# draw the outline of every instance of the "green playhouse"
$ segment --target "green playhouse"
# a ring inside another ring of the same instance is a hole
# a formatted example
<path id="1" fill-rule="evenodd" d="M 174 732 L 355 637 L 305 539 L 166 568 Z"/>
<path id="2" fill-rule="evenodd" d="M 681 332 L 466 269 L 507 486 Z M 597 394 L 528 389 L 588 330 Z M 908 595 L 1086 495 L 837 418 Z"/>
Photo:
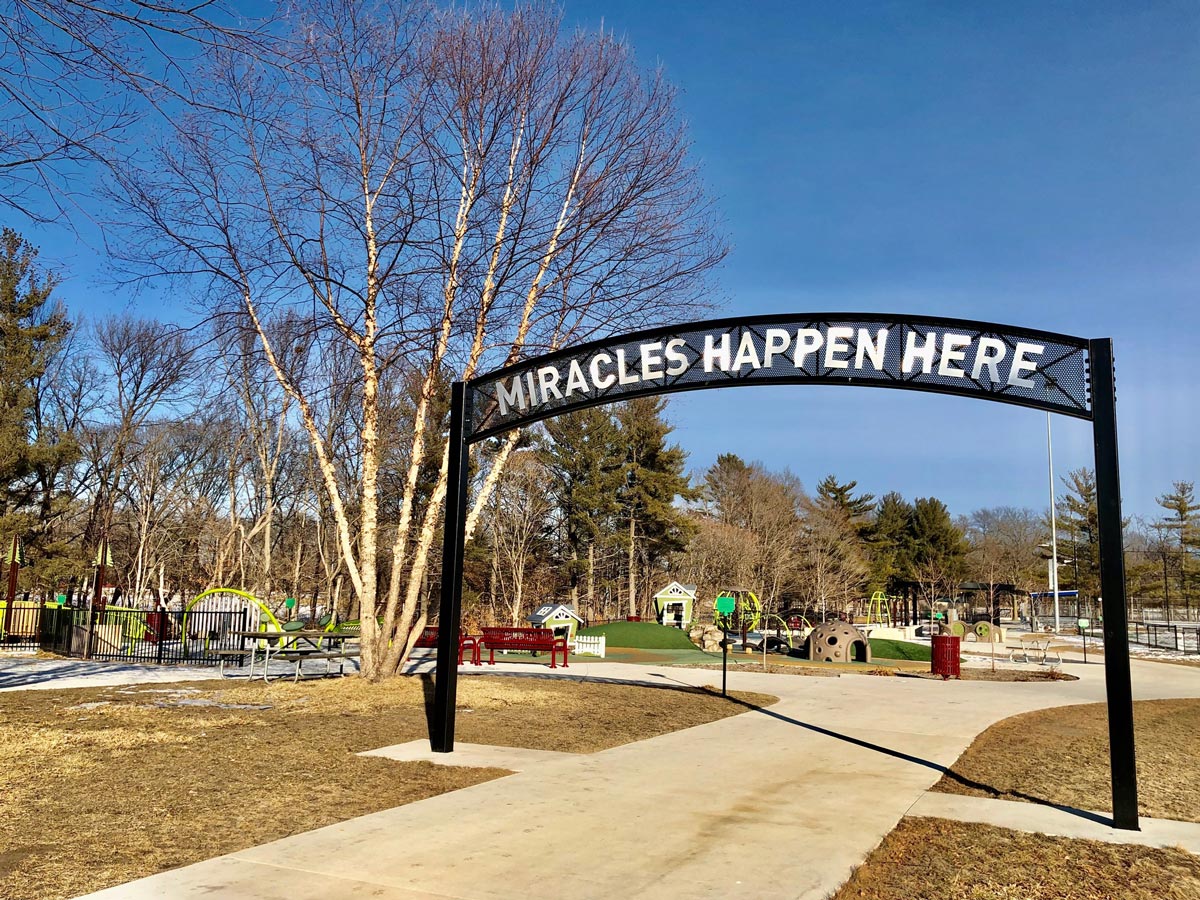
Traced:
<path id="1" fill-rule="evenodd" d="M 574 642 L 576 632 L 579 626 L 584 624 L 583 620 L 574 610 L 572 606 L 560 603 L 545 605 L 537 609 L 527 620 L 532 627 L 551 629 L 556 637 L 565 637 L 569 645 Z"/>
<path id="2" fill-rule="evenodd" d="M 674 581 L 654 595 L 657 621 L 663 625 L 683 628 L 687 628 L 692 622 L 697 589 L 696 585 L 682 585 Z"/>

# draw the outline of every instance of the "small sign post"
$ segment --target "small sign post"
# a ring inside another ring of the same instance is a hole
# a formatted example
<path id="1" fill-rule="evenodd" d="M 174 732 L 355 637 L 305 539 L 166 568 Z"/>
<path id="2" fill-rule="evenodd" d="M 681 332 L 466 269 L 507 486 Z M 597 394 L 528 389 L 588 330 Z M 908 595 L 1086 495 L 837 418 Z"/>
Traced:
<path id="1" fill-rule="evenodd" d="M 723 658 L 722 669 L 722 698 L 727 697 L 727 675 L 728 643 L 729 639 L 728 628 L 729 618 L 735 610 L 736 602 L 734 596 L 722 595 L 715 600 L 715 610 L 722 618 L 723 625 L 722 630 L 723 634 L 722 643 Z"/>
<path id="2" fill-rule="evenodd" d="M 1083 662 L 1087 664 L 1087 656 L 1086 629 L 1090 627 L 1090 620 L 1086 618 L 1077 618 L 1077 626 L 1083 641 Z"/>

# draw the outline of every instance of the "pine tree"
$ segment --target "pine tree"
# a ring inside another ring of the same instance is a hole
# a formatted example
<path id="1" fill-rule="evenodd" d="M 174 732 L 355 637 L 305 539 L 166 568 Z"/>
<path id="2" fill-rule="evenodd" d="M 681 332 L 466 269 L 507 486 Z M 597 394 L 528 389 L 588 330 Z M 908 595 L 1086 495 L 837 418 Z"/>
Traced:
<path id="1" fill-rule="evenodd" d="M 870 586 L 872 590 L 886 590 L 893 579 L 912 580 L 911 561 L 909 549 L 909 524 L 914 509 L 899 493 L 891 492 L 882 497 L 877 505 L 871 529 L 870 554 Z"/>
<path id="2" fill-rule="evenodd" d="M 638 604 L 638 569 L 648 573 L 665 555 L 685 549 L 694 526 L 681 509 L 675 506 L 675 498 L 694 499 L 697 495 L 684 471 L 686 453 L 677 445 L 668 445 L 666 439 L 673 429 L 661 416 L 667 403 L 663 397 L 645 397 L 628 401 L 619 407 L 616 416 L 620 430 L 620 441 L 626 450 L 624 482 L 618 496 L 625 521 L 628 559 L 628 598 L 630 615 L 636 615 Z"/>
<path id="3" fill-rule="evenodd" d="M 1099 537 L 1097 492 L 1094 471 L 1085 467 L 1070 471 L 1062 480 L 1068 491 L 1059 501 L 1058 528 L 1060 536 L 1065 533 L 1071 540 L 1078 572 L 1078 589 L 1081 595 L 1093 599 L 1099 594 Z"/>
<path id="4" fill-rule="evenodd" d="M 549 441 L 542 449 L 541 458 L 552 474 L 554 497 L 559 510 L 567 577 L 572 601 L 578 602 L 580 584 L 585 581 L 590 585 L 594 576 L 591 564 L 596 546 L 613 543 L 616 529 L 617 493 L 623 482 L 625 455 L 618 441 L 619 431 L 608 407 L 592 407 L 549 419 L 545 426 Z"/>
<path id="5" fill-rule="evenodd" d="M 754 476 L 753 469 L 735 454 L 725 453 L 718 456 L 715 462 L 704 475 L 703 495 L 712 506 L 716 519 L 722 524 L 743 527 L 747 524 L 747 509 L 750 499 L 751 482 Z"/>
<path id="6" fill-rule="evenodd" d="M 1170 514 L 1158 523 L 1168 532 L 1173 532 L 1178 547 L 1180 592 L 1190 613 L 1190 593 L 1187 582 L 1191 567 L 1191 554 L 1200 544 L 1200 504 L 1194 502 L 1194 482 L 1174 481 L 1173 491 L 1157 497 L 1157 503 Z"/>
<path id="7" fill-rule="evenodd" d="M 962 530 L 954 523 L 945 504 L 936 498 L 918 498 L 913 504 L 907 531 L 907 549 L 913 580 L 919 582 L 927 598 L 931 603 L 941 597 L 955 594 L 964 571 L 966 556 L 969 548 Z"/>
<path id="8" fill-rule="evenodd" d="M 51 298 L 59 279 L 36 264 L 38 251 L 16 232 L 5 227 L 0 233 L 0 492 L 0 528 L 28 527 L 35 514 L 27 512 L 37 499 L 37 473 L 41 467 L 53 466 L 60 455 L 74 453 L 74 446 L 65 442 L 51 442 L 35 428 L 36 386 L 71 328 L 63 308 Z M 24 511 L 21 523 L 12 517 Z"/>
<path id="9" fill-rule="evenodd" d="M 818 503 L 828 507 L 833 506 L 841 509 L 849 521 L 856 523 L 865 523 L 875 508 L 874 495 L 866 493 L 855 495 L 852 493 L 857 486 L 857 480 L 841 484 L 832 473 L 822 479 L 817 485 Z"/>

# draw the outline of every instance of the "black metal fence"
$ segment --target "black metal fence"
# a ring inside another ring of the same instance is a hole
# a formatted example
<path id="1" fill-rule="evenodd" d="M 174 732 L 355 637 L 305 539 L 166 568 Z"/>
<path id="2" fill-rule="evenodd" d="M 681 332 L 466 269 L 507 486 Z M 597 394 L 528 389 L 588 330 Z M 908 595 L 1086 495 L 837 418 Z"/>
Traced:
<path id="1" fill-rule="evenodd" d="M 1144 646 L 1186 653 L 1200 653 L 1200 623 L 1139 621 L 1129 621 L 1129 634 L 1130 642 Z"/>
<path id="2" fill-rule="evenodd" d="M 0 648 L 16 650 L 42 650 L 66 656 L 139 663 L 217 665 L 221 658 L 220 650 L 249 649 L 249 639 L 237 634 L 257 627 L 248 610 L 150 611 L 112 606 L 99 610 L 33 606 L 13 608 L 8 617 L 8 626 L 0 635 Z M 234 657 L 231 662 L 241 664 L 241 657 Z"/>

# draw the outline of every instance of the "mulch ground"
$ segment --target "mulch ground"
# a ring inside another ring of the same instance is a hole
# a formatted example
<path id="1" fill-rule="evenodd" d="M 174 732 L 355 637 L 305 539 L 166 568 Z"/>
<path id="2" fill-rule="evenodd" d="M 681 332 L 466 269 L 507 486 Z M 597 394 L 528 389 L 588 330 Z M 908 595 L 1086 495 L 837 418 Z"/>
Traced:
<path id="1" fill-rule="evenodd" d="M 1001 721 L 980 734 L 933 790 L 949 793 L 1066 805 L 1089 810 L 1111 811 L 1111 801 L 1106 706 L 1102 703 L 1038 710 Z M 1140 812 L 1147 816 L 1200 822 L 1200 699 L 1139 701 L 1134 704 L 1135 734 Z"/>
<path id="2" fill-rule="evenodd" d="M 1022 833 L 992 826 L 926 818 L 905 818 L 859 868 L 832 900 L 1083 900 L 1197 900 L 1200 896 L 1200 858 L 1175 849 L 1158 849 Z"/>
<path id="3" fill-rule="evenodd" d="M 7 900 L 47 900 L 72 896 L 502 776 L 505 770 L 460 768 L 356 756 L 358 752 L 427 737 L 426 708 L 433 679 L 401 678 L 377 686 L 349 678 L 299 683 L 191 682 L 176 685 L 0 692 L 0 794 L 5 802 L 0 822 L 0 896 Z M 710 691 L 514 678 L 471 677 L 459 680 L 458 741 L 574 752 L 591 752 L 744 712 L 744 703 L 770 704 L 775 698 L 743 693 L 727 701 Z"/>

